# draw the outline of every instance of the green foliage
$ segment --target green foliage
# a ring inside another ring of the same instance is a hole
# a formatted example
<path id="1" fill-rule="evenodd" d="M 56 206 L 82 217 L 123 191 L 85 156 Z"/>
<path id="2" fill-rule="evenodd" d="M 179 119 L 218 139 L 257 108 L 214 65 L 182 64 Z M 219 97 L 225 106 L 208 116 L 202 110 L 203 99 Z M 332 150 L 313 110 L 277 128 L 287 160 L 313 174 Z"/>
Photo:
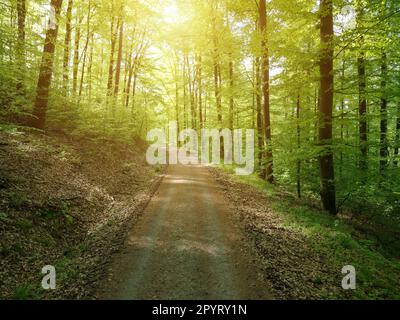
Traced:
<path id="1" fill-rule="evenodd" d="M 14 295 L 13 299 L 18 300 L 38 300 L 40 299 L 42 295 L 41 290 L 36 286 L 32 284 L 27 284 L 23 286 L 16 289 Z"/>
<path id="2" fill-rule="evenodd" d="M 28 230 L 29 229 L 33 227 L 33 222 L 25 219 L 21 219 L 23 220 L 19 220 L 16 222 L 16 226 L 22 229 Z"/>
<path id="3" fill-rule="evenodd" d="M 31 205 L 31 201 L 29 200 L 27 195 L 25 193 L 17 192 L 9 192 L 6 194 L 8 199 L 8 203 L 10 207 L 18 210 L 22 210 L 25 209 Z"/>
<path id="4" fill-rule="evenodd" d="M 71 215 L 70 213 L 71 209 L 71 204 L 67 201 L 65 201 L 57 199 L 50 199 L 40 208 L 39 213 L 39 215 L 43 218 L 50 219 L 54 219 L 63 218 L 67 224 L 67 225 L 71 225 L 74 224 L 74 219 Z"/>
<path id="5" fill-rule="evenodd" d="M 54 265 L 57 271 L 57 280 L 59 284 L 60 285 L 78 277 L 79 275 L 79 271 L 77 267 L 73 262 L 73 261 L 70 257 L 74 255 L 75 253 L 69 249 L 65 249 L 67 250 L 63 253 L 65 257 L 57 261 Z"/>

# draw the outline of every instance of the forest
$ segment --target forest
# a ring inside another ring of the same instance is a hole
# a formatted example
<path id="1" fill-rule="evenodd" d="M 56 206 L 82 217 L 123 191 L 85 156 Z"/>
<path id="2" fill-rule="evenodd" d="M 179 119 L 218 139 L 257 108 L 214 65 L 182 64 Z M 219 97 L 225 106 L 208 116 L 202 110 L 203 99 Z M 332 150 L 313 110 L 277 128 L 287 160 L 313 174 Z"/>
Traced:
<path id="1" fill-rule="evenodd" d="M 33 241 L 32 228 L 49 224 L 64 234 L 79 233 L 68 230 L 79 223 L 86 210 L 80 195 L 66 196 L 66 185 L 44 191 L 46 180 L 65 173 L 65 181 L 70 173 L 59 168 L 62 156 L 67 165 L 77 166 L 77 173 L 91 174 L 89 192 L 81 181 L 74 188 L 84 194 L 94 194 L 95 185 L 103 186 L 114 201 L 129 192 L 128 180 L 118 174 L 132 164 L 137 188 L 164 174 L 159 191 L 162 195 L 164 183 L 173 177 L 203 181 L 203 174 L 161 166 L 150 168 L 138 159 L 145 153 L 147 133 L 154 128 L 167 128 L 171 122 L 176 122 L 178 131 L 186 129 L 255 129 L 255 173 L 246 177 L 234 177 L 235 166 L 227 163 L 211 169 L 211 174 L 227 193 L 231 203 L 248 203 L 249 210 L 270 211 L 283 211 L 283 227 L 305 237 L 304 243 L 317 243 L 317 248 L 309 249 L 319 258 L 329 256 L 339 267 L 327 281 L 322 274 L 332 264 L 318 263 L 320 274 L 309 292 L 288 292 L 303 279 L 276 280 L 277 272 L 273 266 L 264 267 L 265 278 L 272 283 L 272 295 L 279 298 L 336 298 L 377 299 L 400 298 L 400 2 L 393 0 L 39 0 L 2 0 L 0 4 L 0 124 L 1 139 L 0 192 L 2 200 L 0 207 L 0 257 L 24 264 L 29 258 L 22 253 L 28 248 L 11 244 L 23 232 L 27 242 Z M 65 239 L 39 246 L 59 246 L 51 261 L 57 261 L 64 273 L 65 293 L 49 297 L 87 298 L 86 283 L 75 273 L 71 276 L 74 259 L 85 254 L 68 248 L 81 248 L 86 239 L 83 232 L 70 241 Z M 30 284 L 41 268 L 32 275 L 20 275 L 16 281 L 9 271 L 0 272 L 0 277 L 13 278 L 11 289 L 0 286 L 0 298 L 40 298 L 39 290 Z M 355 265 L 362 283 L 354 294 L 336 289 L 329 293 L 343 265 Z M 193 186 L 188 185 L 178 193 L 188 195 L 188 207 L 200 199 Z M 264 227 L 249 237 L 267 257 L 269 248 L 260 249 L 261 233 L 266 237 Z M 296 237 L 282 233 L 278 236 L 294 250 Z M 58 160 L 41 159 L 45 152 L 55 152 Z M 67 287 L 69 282 L 81 282 L 81 291 Z M 172 202 L 187 203 L 170 191 Z M 306 277 L 311 277 L 313 267 L 310 261 Z M 20 218 L 23 211 L 29 211 L 32 216 Z M 151 297 L 150 288 L 141 297 Z M 17 181 L 24 174 L 28 182 Z M 151 199 L 144 216 L 153 206 Z M 36 212 L 44 213 L 37 222 Z M 89 211 L 100 211 L 93 205 Z M 179 187 L 179 179 L 171 182 Z M 89 249 L 96 240 L 90 239 Z M 50 174 L 43 170 L 52 167 Z M 150 199 L 154 193 L 146 191 Z M 10 227 L 14 218 L 18 223 Z M 32 182 L 36 178 L 45 182 Z"/>

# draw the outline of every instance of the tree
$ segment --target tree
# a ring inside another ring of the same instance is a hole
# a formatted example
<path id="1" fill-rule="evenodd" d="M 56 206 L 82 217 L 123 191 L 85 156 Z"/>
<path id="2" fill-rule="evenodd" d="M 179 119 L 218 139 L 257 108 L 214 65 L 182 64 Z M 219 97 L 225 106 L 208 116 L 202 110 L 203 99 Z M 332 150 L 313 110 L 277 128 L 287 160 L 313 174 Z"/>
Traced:
<path id="1" fill-rule="evenodd" d="M 122 20 L 120 23 L 119 36 L 119 40 L 118 53 L 116 70 L 115 77 L 115 81 L 114 96 L 117 96 L 119 92 L 120 79 L 121 73 L 121 68 L 123 52 L 123 43 L 124 27 L 124 23 Z"/>
<path id="2" fill-rule="evenodd" d="M 361 155 L 359 165 L 360 169 L 365 172 L 368 168 L 367 158 L 368 154 L 367 112 L 366 87 L 366 80 L 365 57 L 365 53 L 363 49 L 364 41 L 364 36 L 361 37 L 359 44 L 359 50 L 357 62 L 358 72 L 358 79 L 359 101 L 359 131 L 360 147 Z M 364 9 L 359 3 L 358 9 L 358 13 L 357 17 L 359 25 L 361 26 L 362 21 L 364 13 Z M 359 31 L 363 32 L 362 30 Z"/>
<path id="3" fill-rule="evenodd" d="M 51 7 L 54 13 L 54 15 L 55 21 L 49 20 L 49 25 L 46 34 L 42 57 L 42 61 L 40 66 L 38 83 L 37 86 L 37 93 L 33 112 L 34 118 L 32 121 L 32 126 L 43 130 L 45 126 L 47 108 L 48 104 L 49 92 L 53 70 L 55 48 L 58 32 L 58 21 L 63 0 L 51 0 Z"/>
<path id="4" fill-rule="evenodd" d="M 26 18 L 26 0 L 17 0 L 18 25 L 18 29 L 17 52 L 17 63 L 18 67 L 17 82 L 17 93 L 20 94 L 23 87 L 24 76 L 25 62 L 25 40 L 26 34 L 25 30 Z"/>
<path id="5" fill-rule="evenodd" d="M 73 68 L 73 93 L 75 96 L 77 92 L 78 82 L 78 74 L 79 70 L 80 54 L 80 50 L 81 30 L 81 23 L 83 18 L 83 14 L 82 16 L 77 16 L 76 21 L 75 39 L 74 44 Z"/>
<path id="6" fill-rule="evenodd" d="M 265 140 L 267 151 L 266 149 L 265 157 L 264 161 L 266 162 L 265 178 L 268 182 L 272 183 L 274 181 L 273 170 L 273 157 L 272 150 L 270 145 L 272 137 L 271 134 L 270 104 L 270 89 L 269 84 L 270 80 L 269 67 L 269 50 L 267 44 L 267 28 L 266 5 L 266 0 L 260 0 L 259 5 L 259 15 L 261 38 L 261 42 L 262 56 L 261 60 L 262 84 L 263 104 L 264 126 Z"/>
<path id="7" fill-rule="evenodd" d="M 387 99 L 387 94 L 386 89 L 387 91 L 387 56 L 385 51 L 382 51 L 381 64 L 381 105 L 380 112 L 381 116 L 380 125 L 380 172 L 382 176 L 385 174 L 388 161 L 388 153 L 389 155 L 388 146 L 387 136 L 388 126 L 388 119 L 387 108 L 388 104 Z"/>
<path id="8" fill-rule="evenodd" d="M 117 37 L 120 23 L 120 19 L 118 16 L 117 23 L 115 23 L 115 18 L 113 10 L 114 8 L 114 3 L 112 3 L 112 8 L 111 10 L 113 15 L 111 19 L 110 34 L 111 38 L 110 40 L 111 46 L 109 62 L 108 76 L 107 87 L 107 96 L 112 96 L 113 94 L 114 69 L 116 42 Z"/>
<path id="9" fill-rule="evenodd" d="M 320 143 L 323 148 L 323 153 L 320 157 L 320 169 L 321 191 L 321 197 L 324 209 L 328 211 L 332 214 L 336 214 L 336 198 L 333 154 L 332 145 L 332 123 L 334 79 L 333 72 L 333 55 L 334 51 L 333 40 L 333 7 L 332 0 L 321 0 L 320 7 L 320 28 L 321 46 L 320 69 L 320 80 L 321 94 L 319 139 Z"/>
<path id="10" fill-rule="evenodd" d="M 73 0 L 69 0 L 68 3 L 66 18 L 66 30 L 64 44 L 64 48 L 63 69 L 63 83 L 64 89 L 66 93 L 68 92 L 69 70 L 70 53 L 71 41 L 72 25 L 71 27 L 72 19 Z"/>

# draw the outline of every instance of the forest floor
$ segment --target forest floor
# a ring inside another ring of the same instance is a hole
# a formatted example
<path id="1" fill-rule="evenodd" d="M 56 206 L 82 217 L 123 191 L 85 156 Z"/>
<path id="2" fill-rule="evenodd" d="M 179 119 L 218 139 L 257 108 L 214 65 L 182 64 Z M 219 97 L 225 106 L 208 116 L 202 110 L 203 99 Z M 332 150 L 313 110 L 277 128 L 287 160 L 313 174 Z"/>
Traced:
<path id="1" fill-rule="evenodd" d="M 98 282 L 103 280 L 104 272 L 112 254 L 119 250 L 130 228 L 142 211 L 161 181 L 161 168 L 150 167 L 146 164 L 144 155 L 147 144 L 139 140 L 130 145 L 102 139 L 74 138 L 52 133 L 47 136 L 29 133 L 6 126 L 0 130 L 0 299 L 93 299 L 93 294 Z M 41 288 L 42 268 L 47 265 L 56 266 L 57 276 L 57 290 L 45 291 Z"/>
<path id="2" fill-rule="evenodd" d="M 94 299 L 98 298 L 191 299 L 377 299 L 400 298 L 399 228 L 396 224 L 378 226 L 371 221 L 345 215 L 334 217 L 292 197 L 278 187 L 266 187 L 265 182 L 253 176 L 241 178 L 231 174 L 231 169 L 171 166 L 167 169 L 147 166 L 145 159 L 146 144 L 139 139 L 130 145 L 98 138 L 77 138 L 53 133 L 46 136 L 26 132 L 5 126 L 0 131 L 0 299 Z M 41 290 L 41 268 L 46 265 L 55 265 L 57 273 L 57 291 Z M 357 272 L 357 291 L 344 291 L 341 286 L 342 266 L 355 265 Z M 383 241 L 380 235 L 385 235 L 390 241 Z"/>

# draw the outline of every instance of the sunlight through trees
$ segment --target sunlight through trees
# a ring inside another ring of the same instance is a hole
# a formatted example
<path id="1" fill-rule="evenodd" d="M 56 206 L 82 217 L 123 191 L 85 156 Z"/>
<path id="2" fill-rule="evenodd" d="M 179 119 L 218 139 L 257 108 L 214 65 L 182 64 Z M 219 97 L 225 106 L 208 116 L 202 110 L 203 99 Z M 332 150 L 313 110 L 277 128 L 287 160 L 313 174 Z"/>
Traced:
<path id="1" fill-rule="evenodd" d="M 40 129 L 102 135 L 128 141 L 136 137 L 144 138 L 150 129 L 166 126 L 170 121 L 177 121 L 178 129 L 229 128 L 256 129 L 257 174 L 268 182 L 286 186 L 300 197 L 321 197 L 324 208 L 334 214 L 345 207 L 361 212 L 372 210 L 391 214 L 400 210 L 400 182 L 399 155 L 400 137 L 399 2 L 392 0 L 325 0 L 321 1 L 253 0 L 63 0 L 11 0 L 1 2 L 0 25 L 0 100 L 2 118 Z"/>

